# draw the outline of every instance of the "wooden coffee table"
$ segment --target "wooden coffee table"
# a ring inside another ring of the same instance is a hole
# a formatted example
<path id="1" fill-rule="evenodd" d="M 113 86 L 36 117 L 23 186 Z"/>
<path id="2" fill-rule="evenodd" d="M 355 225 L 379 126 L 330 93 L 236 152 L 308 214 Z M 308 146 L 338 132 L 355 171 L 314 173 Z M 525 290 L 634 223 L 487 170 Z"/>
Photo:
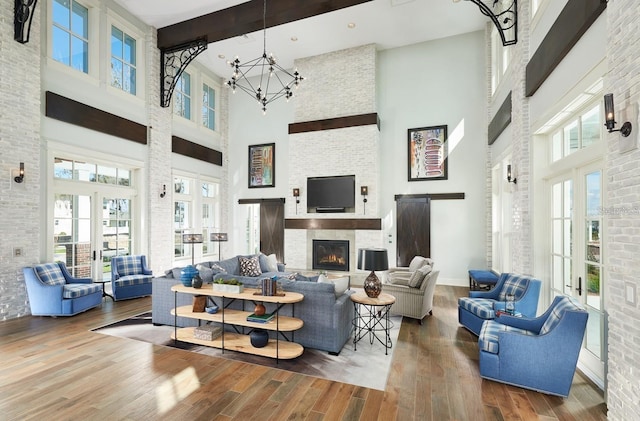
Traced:
<path id="1" fill-rule="evenodd" d="M 363 292 L 357 292 L 349 296 L 354 304 L 354 317 L 352 322 L 353 328 L 353 337 L 354 351 L 357 351 L 357 343 L 363 338 L 368 336 L 371 345 L 376 340 L 385 346 L 385 355 L 388 355 L 388 351 L 392 346 L 392 341 L 389 333 L 394 324 L 389 319 L 389 312 L 396 299 L 392 294 L 382 293 L 376 298 L 369 297 Z"/>

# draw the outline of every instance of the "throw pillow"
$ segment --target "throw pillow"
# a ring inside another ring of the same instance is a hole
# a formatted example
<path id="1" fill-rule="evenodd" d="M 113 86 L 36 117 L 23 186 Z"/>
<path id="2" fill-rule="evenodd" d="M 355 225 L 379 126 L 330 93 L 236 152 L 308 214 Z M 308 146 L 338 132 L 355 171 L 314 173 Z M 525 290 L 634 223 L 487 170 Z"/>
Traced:
<path id="1" fill-rule="evenodd" d="M 425 265 L 414 272 L 408 282 L 408 286 L 414 288 L 420 288 L 425 276 L 432 271 L 432 267 L 428 265 Z"/>
<path id="2" fill-rule="evenodd" d="M 273 272 L 278 272 L 278 264 L 277 259 L 275 254 L 266 255 L 260 252 L 259 257 L 260 266 L 262 273 Z"/>
<path id="3" fill-rule="evenodd" d="M 248 276 L 255 277 L 259 276 L 263 273 L 260 268 L 259 259 L 257 255 L 249 258 L 240 256 L 239 255 L 240 276 Z"/>
<path id="4" fill-rule="evenodd" d="M 212 270 L 214 274 L 221 273 L 227 273 L 227 270 L 221 266 L 215 263 L 214 262 L 211 266 L 211 270 Z"/>
<path id="5" fill-rule="evenodd" d="M 203 282 L 208 283 L 212 283 L 213 281 L 213 277 L 214 273 L 213 270 L 203 265 L 199 264 L 195 266 L 197 270 L 198 268 L 200 278 L 201 278 Z"/>
<path id="6" fill-rule="evenodd" d="M 318 278 L 318 283 L 333 283 L 335 288 L 335 295 L 337 299 L 339 297 L 346 292 L 349 286 L 349 277 L 344 277 L 329 279 L 325 275 L 321 274 Z"/>
<path id="7" fill-rule="evenodd" d="M 394 276 L 393 277 L 389 277 L 389 283 L 396 285 L 399 285 L 408 286 L 410 277 Z"/>

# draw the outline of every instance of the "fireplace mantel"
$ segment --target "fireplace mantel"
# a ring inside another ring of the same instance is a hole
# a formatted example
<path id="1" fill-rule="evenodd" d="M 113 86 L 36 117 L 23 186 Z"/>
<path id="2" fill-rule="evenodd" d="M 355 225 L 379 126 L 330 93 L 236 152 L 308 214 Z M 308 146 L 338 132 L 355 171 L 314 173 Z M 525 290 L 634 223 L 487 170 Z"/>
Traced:
<path id="1" fill-rule="evenodd" d="M 324 218 L 297 219 L 285 219 L 285 229 L 323 229 L 346 230 L 382 230 L 381 218 L 364 218 L 356 219 L 338 218 L 334 219 Z"/>

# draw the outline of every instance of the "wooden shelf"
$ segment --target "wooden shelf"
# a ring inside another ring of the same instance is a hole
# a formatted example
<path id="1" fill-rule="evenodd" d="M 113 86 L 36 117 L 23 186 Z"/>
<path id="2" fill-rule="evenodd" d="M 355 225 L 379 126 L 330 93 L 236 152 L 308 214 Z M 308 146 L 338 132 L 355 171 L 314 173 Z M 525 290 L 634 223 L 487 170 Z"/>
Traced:
<path id="1" fill-rule="evenodd" d="M 292 359 L 302 355 L 304 348 L 299 344 L 293 342 L 270 340 L 266 346 L 261 348 L 256 348 L 251 345 L 249 336 L 230 332 L 223 332 L 224 338 L 224 349 L 222 344 L 223 340 L 222 336 L 211 341 L 198 339 L 194 338 L 194 333 L 195 327 L 181 328 L 177 330 L 177 339 L 181 341 L 206 346 L 215 347 L 225 350 L 230 350 L 249 354 L 281 359 Z M 171 339 L 176 339 L 175 334 L 171 333 Z"/>
<path id="2" fill-rule="evenodd" d="M 280 332 L 292 332 L 303 327 L 304 322 L 298 318 L 285 316 L 279 316 L 267 323 L 259 323 L 247 321 L 247 317 L 251 312 L 221 307 L 217 313 L 193 312 L 193 305 L 187 305 L 171 309 L 171 315 L 213 322 L 222 323 L 222 336 L 211 341 L 194 338 L 195 327 L 185 328 L 176 328 L 171 335 L 172 339 L 195 344 L 220 348 L 224 351 L 229 350 L 278 359 L 292 359 L 301 355 L 304 348 L 299 344 L 279 339 Z M 268 296 L 256 295 L 258 289 L 246 289 L 241 293 L 233 293 L 215 290 L 211 287 L 198 289 L 178 284 L 171 287 L 174 294 L 182 293 L 194 296 L 204 296 L 217 297 L 225 299 L 236 299 L 257 302 L 256 301 L 280 304 L 294 304 L 303 300 L 304 296 L 300 293 L 288 292 L 281 296 Z M 248 335 L 224 331 L 225 325 L 233 325 L 276 332 L 276 339 L 270 339 L 266 347 L 258 348 L 252 346 Z"/>
<path id="3" fill-rule="evenodd" d="M 213 290 L 211 286 L 197 289 L 192 287 L 187 287 L 181 284 L 172 286 L 171 290 L 175 292 L 191 294 L 192 295 L 202 295 L 216 297 L 221 297 L 233 299 L 239 299 L 243 300 L 285 304 L 291 304 L 299 302 L 304 299 L 304 295 L 299 293 L 292 292 L 288 292 L 283 296 L 272 296 L 254 295 L 259 292 L 259 289 L 245 288 L 243 293 L 236 293 Z"/>
<path id="4" fill-rule="evenodd" d="M 381 218 L 362 218 L 358 219 L 346 218 L 337 218 L 333 219 L 327 218 L 306 218 L 304 219 L 292 218 L 290 219 L 285 219 L 285 229 L 305 229 L 309 230 L 316 229 L 357 230 L 382 230 Z"/>
<path id="5" fill-rule="evenodd" d="M 253 328 L 258 328 L 266 330 L 291 332 L 303 328 L 304 322 L 297 318 L 285 316 L 277 316 L 272 320 L 266 323 L 260 323 L 247 321 L 246 318 L 253 312 L 228 309 L 224 310 L 224 323 L 229 324 Z M 204 320 L 214 322 L 222 323 L 222 312 L 211 314 L 204 312 L 192 312 L 192 305 L 182 306 L 177 308 L 177 315 L 181 317 Z M 172 309 L 170 314 L 175 315 L 175 311 Z M 275 321 L 278 317 L 278 322 Z"/>

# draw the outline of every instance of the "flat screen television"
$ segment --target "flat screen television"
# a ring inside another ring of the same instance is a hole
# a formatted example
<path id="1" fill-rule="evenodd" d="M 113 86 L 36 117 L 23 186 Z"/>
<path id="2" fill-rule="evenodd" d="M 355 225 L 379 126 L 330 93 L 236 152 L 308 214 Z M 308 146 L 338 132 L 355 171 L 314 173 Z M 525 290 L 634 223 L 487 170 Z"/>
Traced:
<path id="1" fill-rule="evenodd" d="M 345 176 L 315 177 L 307 177 L 307 208 L 315 208 L 319 212 L 326 211 L 330 212 L 333 211 L 338 212 L 346 209 L 355 207 L 355 175 L 347 175 Z"/>

